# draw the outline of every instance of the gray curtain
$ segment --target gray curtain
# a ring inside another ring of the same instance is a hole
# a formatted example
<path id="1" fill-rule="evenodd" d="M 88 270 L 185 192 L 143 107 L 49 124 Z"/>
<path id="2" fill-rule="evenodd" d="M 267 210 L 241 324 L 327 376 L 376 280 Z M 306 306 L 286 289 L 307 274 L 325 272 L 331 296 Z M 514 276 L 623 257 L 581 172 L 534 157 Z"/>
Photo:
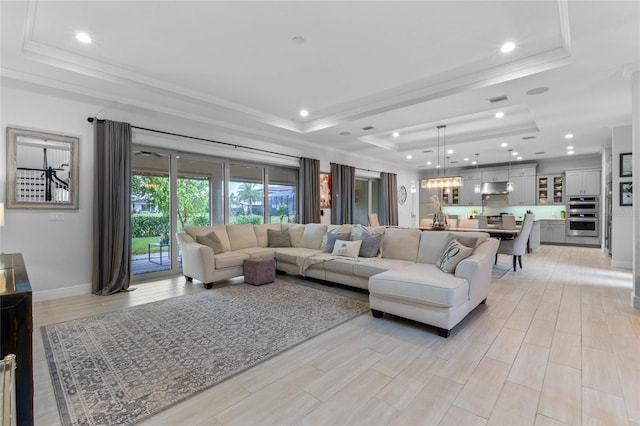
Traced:
<path id="1" fill-rule="evenodd" d="M 106 295 L 128 290 L 130 282 L 131 261 L 130 200 L 131 168 L 131 129 L 129 124 L 104 120 L 94 120 L 94 177 L 93 266 L 92 289 L 95 294 Z"/>
<path id="2" fill-rule="evenodd" d="M 320 161 L 315 159 L 307 158 L 301 158 L 300 163 L 300 185 L 302 192 L 300 210 L 300 218 L 299 222 L 303 224 L 310 223 L 320 223 Z"/>
<path id="3" fill-rule="evenodd" d="M 380 177 L 379 196 L 379 220 L 381 225 L 398 226 L 398 208 L 397 185 L 397 174 L 382 172 Z"/>
<path id="4" fill-rule="evenodd" d="M 343 165 L 332 163 L 331 166 L 332 192 L 332 205 L 331 209 L 332 217 L 331 223 L 335 224 L 349 224 L 353 223 L 355 203 L 355 168 L 350 166 Z"/>

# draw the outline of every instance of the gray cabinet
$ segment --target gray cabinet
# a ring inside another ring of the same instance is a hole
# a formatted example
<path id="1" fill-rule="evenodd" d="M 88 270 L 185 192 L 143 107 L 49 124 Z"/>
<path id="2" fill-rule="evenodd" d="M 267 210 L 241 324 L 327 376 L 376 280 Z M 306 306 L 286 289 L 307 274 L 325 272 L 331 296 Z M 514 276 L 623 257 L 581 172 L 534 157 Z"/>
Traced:
<path id="1" fill-rule="evenodd" d="M 480 206 L 482 202 L 481 192 L 475 192 L 476 185 L 481 185 L 481 179 L 465 179 L 464 186 L 460 188 L 459 193 L 459 204 L 462 206 Z"/>
<path id="2" fill-rule="evenodd" d="M 555 244 L 564 244 L 566 241 L 566 225 L 564 220 L 540 220 L 540 242 L 544 244 L 544 243 Z"/>
<path id="3" fill-rule="evenodd" d="M 536 205 L 536 184 L 534 175 L 530 175 L 528 176 L 511 176 L 510 180 L 513 184 L 513 190 L 509 195 L 509 205 Z"/>
<path id="4" fill-rule="evenodd" d="M 600 170 L 594 169 L 592 170 L 575 170 L 565 171 L 566 185 L 566 196 L 583 195 L 600 195 Z"/>
<path id="5" fill-rule="evenodd" d="M 482 182 L 503 182 L 508 180 L 509 174 L 508 169 L 491 169 L 482 171 Z"/>
<path id="6" fill-rule="evenodd" d="M 560 204 L 564 204 L 564 179 L 562 175 L 541 175 L 537 177 L 537 188 L 536 203 L 539 205 Z"/>

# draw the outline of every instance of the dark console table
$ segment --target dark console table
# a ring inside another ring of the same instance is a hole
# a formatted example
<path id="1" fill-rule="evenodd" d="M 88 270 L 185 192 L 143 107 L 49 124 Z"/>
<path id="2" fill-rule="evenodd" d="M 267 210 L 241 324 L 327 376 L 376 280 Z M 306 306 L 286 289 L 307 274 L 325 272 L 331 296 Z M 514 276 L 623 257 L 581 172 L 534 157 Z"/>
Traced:
<path id="1" fill-rule="evenodd" d="M 23 258 L 21 254 L 0 254 L 0 358 L 10 354 L 15 354 L 16 360 L 15 380 L 16 386 L 16 416 L 18 425 L 33 425 L 33 382 L 32 339 L 33 326 L 32 317 L 32 291 Z"/>

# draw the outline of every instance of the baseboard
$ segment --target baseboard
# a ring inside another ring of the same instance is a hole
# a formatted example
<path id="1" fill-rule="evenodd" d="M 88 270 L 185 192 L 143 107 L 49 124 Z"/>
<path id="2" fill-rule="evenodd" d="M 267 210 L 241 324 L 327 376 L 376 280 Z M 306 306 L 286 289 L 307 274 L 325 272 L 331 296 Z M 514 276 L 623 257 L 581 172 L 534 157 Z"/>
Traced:
<path id="1" fill-rule="evenodd" d="M 92 287 L 91 282 L 87 284 L 77 285 L 78 286 L 65 287 L 60 289 L 39 291 L 33 292 L 32 296 L 33 298 L 33 302 L 37 302 L 56 299 L 73 296 L 91 294 L 92 292 Z"/>
<path id="2" fill-rule="evenodd" d="M 631 270 L 633 267 L 633 262 L 627 261 L 618 261 L 612 260 L 611 263 L 611 267 L 613 268 L 626 269 Z"/>

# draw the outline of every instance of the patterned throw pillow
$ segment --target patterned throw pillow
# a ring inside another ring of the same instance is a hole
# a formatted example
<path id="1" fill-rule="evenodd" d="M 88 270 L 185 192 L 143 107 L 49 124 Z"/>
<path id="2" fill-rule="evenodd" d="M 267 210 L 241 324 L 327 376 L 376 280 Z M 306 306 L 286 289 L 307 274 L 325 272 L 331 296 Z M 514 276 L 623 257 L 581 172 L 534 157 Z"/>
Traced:
<path id="1" fill-rule="evenodd" d="M 337 233 L 327 232 L 326 237 L 326 242 L 324 250 L 325 252 L 329 253 L 333 251 L 336 240 L 343 240 L 347 241 L 350 240 L 350 232 L 342 233 Z"/>
<path id="2" fill-rule="evenodd" d="M 196 236 L 196 241 L 201 244 L 208 246 L 212 248 L 215 254 L 224 253 L 224 249 L 220 240 L 214 231 L 210 233 L 203 236 Z"/>
<path id="3" fill-rule="evenodd" d="M 361 240 L 353 241 L 336 240 L 332 254 L 333 255 L 358 258 L 359 253 L 362 242 Z"/>
<path id="4" fill-rule="evenodd" d="M 270 229 L 267 230 L 269 247 L 291 247 L 290 237 L 289 233 L 287 229 L 281 231 Z"/>
<path id="5" fill-rule="evenodd" d="M 363 235 L 362 242 L 360 249 L 359 255 L 362 257 L 369 258 L 376 257 L 379 253 L 383 235 L 381 234 L 372 234 L 370 235 Z"/>
<path id="6" fill-rule="evenodd" d="M 458 263 L 467 257 L 473 252 L 473 248 L 466 247 L 455 239 L 453 239 L 446 247 L 437 263 L 438 268 L 445 272 L 450 273 L 454 272 Z"/>

